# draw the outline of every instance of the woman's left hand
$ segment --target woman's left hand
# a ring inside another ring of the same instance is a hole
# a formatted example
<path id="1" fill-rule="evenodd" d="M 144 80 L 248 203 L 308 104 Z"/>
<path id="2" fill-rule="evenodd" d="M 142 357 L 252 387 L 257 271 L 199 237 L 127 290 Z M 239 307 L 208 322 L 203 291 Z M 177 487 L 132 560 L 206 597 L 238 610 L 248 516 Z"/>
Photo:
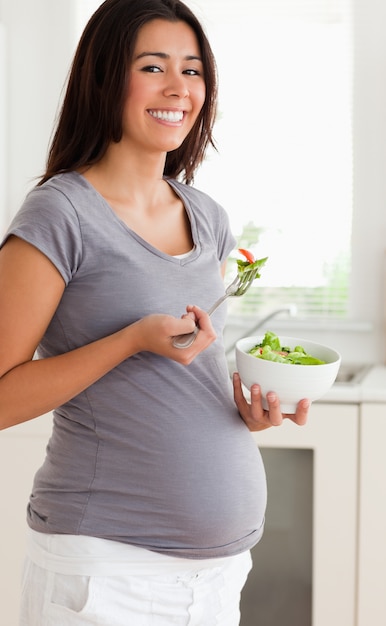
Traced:
<path id="1" fill-rule="evenodd" d="M 242 388 L 240 377 L 238 373 L 233 373 L 234 398 L 236 405 L 243 420 L 251 432 L 263 430 L 272 426 L 278 426 L 282 424 L 284 419 L 288 418 L 298 425 L 303 425 L 306 423 L 310 404 L 309 400 L 304 399 L 299 402 L 295 414 L 282 414 L 280 407 L 280 400 L 273 392 L 269 392 L 266 398 L 269 406 L 269 410 L 264 410 L 262 404 L 261 391 L 259 385 L 253 385 L 251 389 L 251 399 L 249 403 L 245 398 Z"/>

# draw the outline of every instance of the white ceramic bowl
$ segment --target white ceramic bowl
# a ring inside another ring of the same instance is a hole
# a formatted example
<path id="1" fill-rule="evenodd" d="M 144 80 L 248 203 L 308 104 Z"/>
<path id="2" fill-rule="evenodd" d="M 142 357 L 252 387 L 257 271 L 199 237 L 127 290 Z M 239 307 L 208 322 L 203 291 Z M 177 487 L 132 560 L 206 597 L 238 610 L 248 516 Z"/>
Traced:
<path id="1" fill-rule="evenodd" d="M 283 413 L 295 413 L 297 403 L 302 399 L 307 398 L 311 401 L 319 399 L 332 387 L 337 375 L 341 360 L 340 354 L 330 347 L 300 338 L 279 336 L 281 344 L 293 348 L 297 345 L 301 345 L 307 353 L 326 362 L 320 365 L 297 365 L 263 360 L 247 353 L 254 346 L 262 342 L 265 335 L 241 338 L 236 344 L 236 366 L 243 384 L 249 391 L 253 383 L 258 383 L 262 391 L 264 409 L 268 408 L 265 397 L 269 391 L 275 392 L 279 397 Z"/>

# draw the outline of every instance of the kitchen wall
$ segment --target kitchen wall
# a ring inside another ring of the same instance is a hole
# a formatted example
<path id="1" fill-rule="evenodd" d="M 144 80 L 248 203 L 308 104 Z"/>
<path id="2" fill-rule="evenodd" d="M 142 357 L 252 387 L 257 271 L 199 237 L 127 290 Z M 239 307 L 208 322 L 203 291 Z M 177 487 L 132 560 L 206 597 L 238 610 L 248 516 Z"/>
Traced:
<path id="1" fill-rule="evenodd" d="M 381 0 L 353 0 L 354 38 L 355 49 L 354 116 L 354 209 L 353 233 L 352 296 L 353 311 L 358 319 L 368 319 L 373 325 L 374 329 L 370 343 L 373 347 L 374 358 L 384 361 L 386 356 L 385 346 L 386 269 L 386 140 L 386 42 L 384 26 L 386 22 L 386 4 Z"/>
<path id="2" fill-rule="evenodd" d="M 5 100 L 3 111 L 0 104 L 0 115 L 5 113 L 5 121 L 0 119 L 1 144 L 4 152 L 4 163 L 1 175 L 0 202 L 3 209 L 0 219 L 0 230 L 19 207 L 26 193 L 43 170 L 47 148 L 62 88 L 69 66 L 72 53 L 72 42 L 70 27 L 72 20 L 73 2 L 60 0 L 0 0 L 0 23 L 2 27 L 2 44 L 0 48 L 1 59 L 0 64 L 4 72 Z"/>
<path id="3" fill-rule="evenodd" d="M 386 246 L 386 128 L 386 38 L 384 34 L 386 19 L 386 3 L 382 0 L 353 0 L 355 59 L 353 128 L 354 136 L 354 202 L 352 284 L 352 319 L 347 323 L 317 327 L 298 320 L 280 319 L 270 324 L 271 328 L 329 342 L 341 351 L 346 361 L 384 362 L 386 354 L 385 336 L 386 264 L 385 252 Z M 63 83 L 69 67 L 74 46 L 70 25 L 73 21 L 74 0 L 0 0 L 0 233 L 21 204 L 26 192 L 43 169 L 49 140 Z M 245 324 L 238 328 L 233 319 L 227 333 L 230 338 L 245 330 Z M 315 242 L 316 247 L 328 245 L 328 242 Z"/>

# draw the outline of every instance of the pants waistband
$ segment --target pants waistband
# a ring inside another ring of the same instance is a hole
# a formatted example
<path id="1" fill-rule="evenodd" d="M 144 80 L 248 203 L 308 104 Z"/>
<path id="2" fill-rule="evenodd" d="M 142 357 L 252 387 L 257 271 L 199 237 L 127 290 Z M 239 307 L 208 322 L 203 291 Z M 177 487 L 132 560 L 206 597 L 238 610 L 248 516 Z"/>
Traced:
<path id="1" fill-rule="evenodd" d="M 161 574 L 166 574 L 184 571 L 198 571 L 223 566 L 243 555 L 219 558 L 201 559 L 190 559 L 175 557 L 155 552 L 139 547 L 96 537 L 72 535 L 46 534 L 35 531 L 29 528 L 27 536 L 27 555 L 35 564 L 47 570 L 69 575 L 102 576 L 127 575 L 141 575 L 145 576 Z"/>

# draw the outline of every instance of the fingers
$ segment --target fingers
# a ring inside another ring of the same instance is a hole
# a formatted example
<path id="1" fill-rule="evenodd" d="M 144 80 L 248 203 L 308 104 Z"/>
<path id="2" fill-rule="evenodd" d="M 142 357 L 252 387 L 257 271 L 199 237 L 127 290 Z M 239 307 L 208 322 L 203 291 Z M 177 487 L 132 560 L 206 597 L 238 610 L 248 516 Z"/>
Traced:
<path id="1" fill-rule="evenodd" d="M 256 431 L 257 430 L 262 430 L 270 427 L 277 424 L 272 423 L 270 412 L 265 410 L 264 409 L 262 403 L 262 396 L 261 389 L 259 385 L 252 385 L 250 393 L 251 396 L 250 413 L 252 428 L 250 426 L 250 430 Z"/>
<path id="2" fill-rule="evenodd" d="M 283 421 L 283 416 L 281 412 L 279 399 L 277 397 L 273 392 L 269 392 L 266 397 L 267 405 L 268 403 L 268 410 L 263 409 L 261 389 L 258 384 L 251 387 L 251 413 L 254 420 L 265 423 L 270 426 L 280 426 Z"/>
<path id="3" fill-rule="evenodd" d="M 213 333 L 213 327 L 211 322 L 210 317 L 207 312 L 195 305 L 188 305 L 186 309 L 187 313 L 184 315 L 190 316 L 195 319 L 196 323 L 202 331 L 203 330 L 208 331 Z"/>
<path id="4" fill-rule="evenodd" d="M 273 426 L 280 426 L 283 421 L 283 416 L 281 411 L 279 399 L 275 393 L 269 392 L 266 396 L 266 400 L 268 404 L 268 409 L 270 421 Z"/>
<path id="5" fill-rule="evenodd" d="M 295 414 L 283 414 L 280 405 L 280 400 L 274 392 L 269 392 L 265 398 L 268 408 L 264 409 L 262 401 L 262 397 L 261 390 L 259 385 L 252 385 L 250 392 L 250 403 L 245 399 L 239 374 L 236 371 L 233 376 L 234 399 L 237 407 L 242 418 L 251 431 L 257 431 L 262 430 L 271 426 L 280 426 L 285 418 L 289 418 L 295 423 L 300 426 L 306 424 L 310 402 L 306 399 L 300 401 Z"/>
<path id="6" fill-rule="evenodd" d="M 262 403 L 262 396 L 260 386 L 256 384 L 251 386 L 250 395 L 250 405 L 246 400 L 243 392 L 239 374 L 236 371 L 233 375 L 234 399 L 240 413 L 246 422 L 246 418 L 250 423 L 255 425 L 276 426 L 281 425 L 283 418 L 280 408 L 280 403 L 276 395 L 271 391 L 267 396 L 268 410 L 264 410 Z M 246 414 L 248 410 L 249 415 Z"/>
<path id="7" fill-rule="evenodd" d="M 188 311 L 188 312 L 183 314 L 181 317 L 181 319 L 193 319 L 191 320 L 196 321 L 196 317 L 193 311 Z"/>
<path id="8" fill-rule="evenodd" d="M 165 342 L 169 340 L 170 342 L 170 338 L 177 335 L 190 333 L 196 328 L 195 319 L 190 315 L 186 314 L 180 318 L 177 318 L 170 315 L 162 314 L 152 314 L 142 319 L 147 321 L 147 327 L 150 323 L 153 327 L 153 332 L 157 333 L 158 332 Z"/>
<path id="9" fill-rule="evenodd" d="M 244 396 L 242 389 L 240 377 L 238 373 L 234 371 L 233 376 L 233 386 L 234 400 L 239 411 L 242 415 L 244 409 L 248 408 L 248 404 Z"/>
<path id="10" fill-rule="evenodd" d="M 194 305 L 188 305 L 185 312 L 178 321 L 188 321 L 191 325 L 193 322 L 193 328 L 185 331 L 181 330 L 170 337 L 171 343 L 173 342 L 173 336 L 181 334 L 181 335 L 192 332 L 193 329 L 199 330 L 195 337 L 193 342 L 187 347 L 180 348 L 176 347 L 172 348 L 173 352 L 170 357 L 184 365 L 188 365 L 193 361 L 195 357 L 215 341 L 217 336 L 212 325 L 209 315 L 205 311 Z"/>
<path id="11" fill-rule="evenodd" d="M 188 319 L 192 319 L 195 321 L 195 325 L 199 330 L 194 343 L 201 348 L 197 351 L 201 351 L 210 345 L 215 340 L 217 336 L 210 319 L 209 314 L 195 305 L 187 305 L 187 313 L 184 314 L 183 318 Z"/>
<path id="12" fill-rule="evenodd" d="M 291 415 L 284 415 L 300 426 L 305 425 L 307 421 L 309 409 L 311 405 L 310 401 L 308 399 L 304 399 L 299 402 L 297 406 L 296 413 Z"/>
<path id="13" fill-rule="evenodd" d="M 136 332 L 135 352 L 148 351 L 170 358 L 184 365 L 189 365 L 197 355 L 207 348 L 217 337 L 207 313 L 195 306 L 191 306 L 187 308 L 187 312 L 179 318 L 170 315 L 162 314 L 151 314 L 135 322 Z M 178 348 L 173 345 L 173 339 L 177 336 L 192 333 L 196 328 L 199 323 L 200 332 L 197 335 L 191 346 L 184 348 Z"/>
<path id="14" fill-rule="evenodd" d="M 271 425 L 268 412 L 263 410 L 261 399 L 261 393 L 259 385 L 253 385 L 251 389 L 251 400 L 249 404 L 246 399 L 243 392 L 239 374 L 236 371 L 233 375 L 233 380 L 234 400 L 241 417 L 251 432 L 263 430 L 270 427 Z"/>

